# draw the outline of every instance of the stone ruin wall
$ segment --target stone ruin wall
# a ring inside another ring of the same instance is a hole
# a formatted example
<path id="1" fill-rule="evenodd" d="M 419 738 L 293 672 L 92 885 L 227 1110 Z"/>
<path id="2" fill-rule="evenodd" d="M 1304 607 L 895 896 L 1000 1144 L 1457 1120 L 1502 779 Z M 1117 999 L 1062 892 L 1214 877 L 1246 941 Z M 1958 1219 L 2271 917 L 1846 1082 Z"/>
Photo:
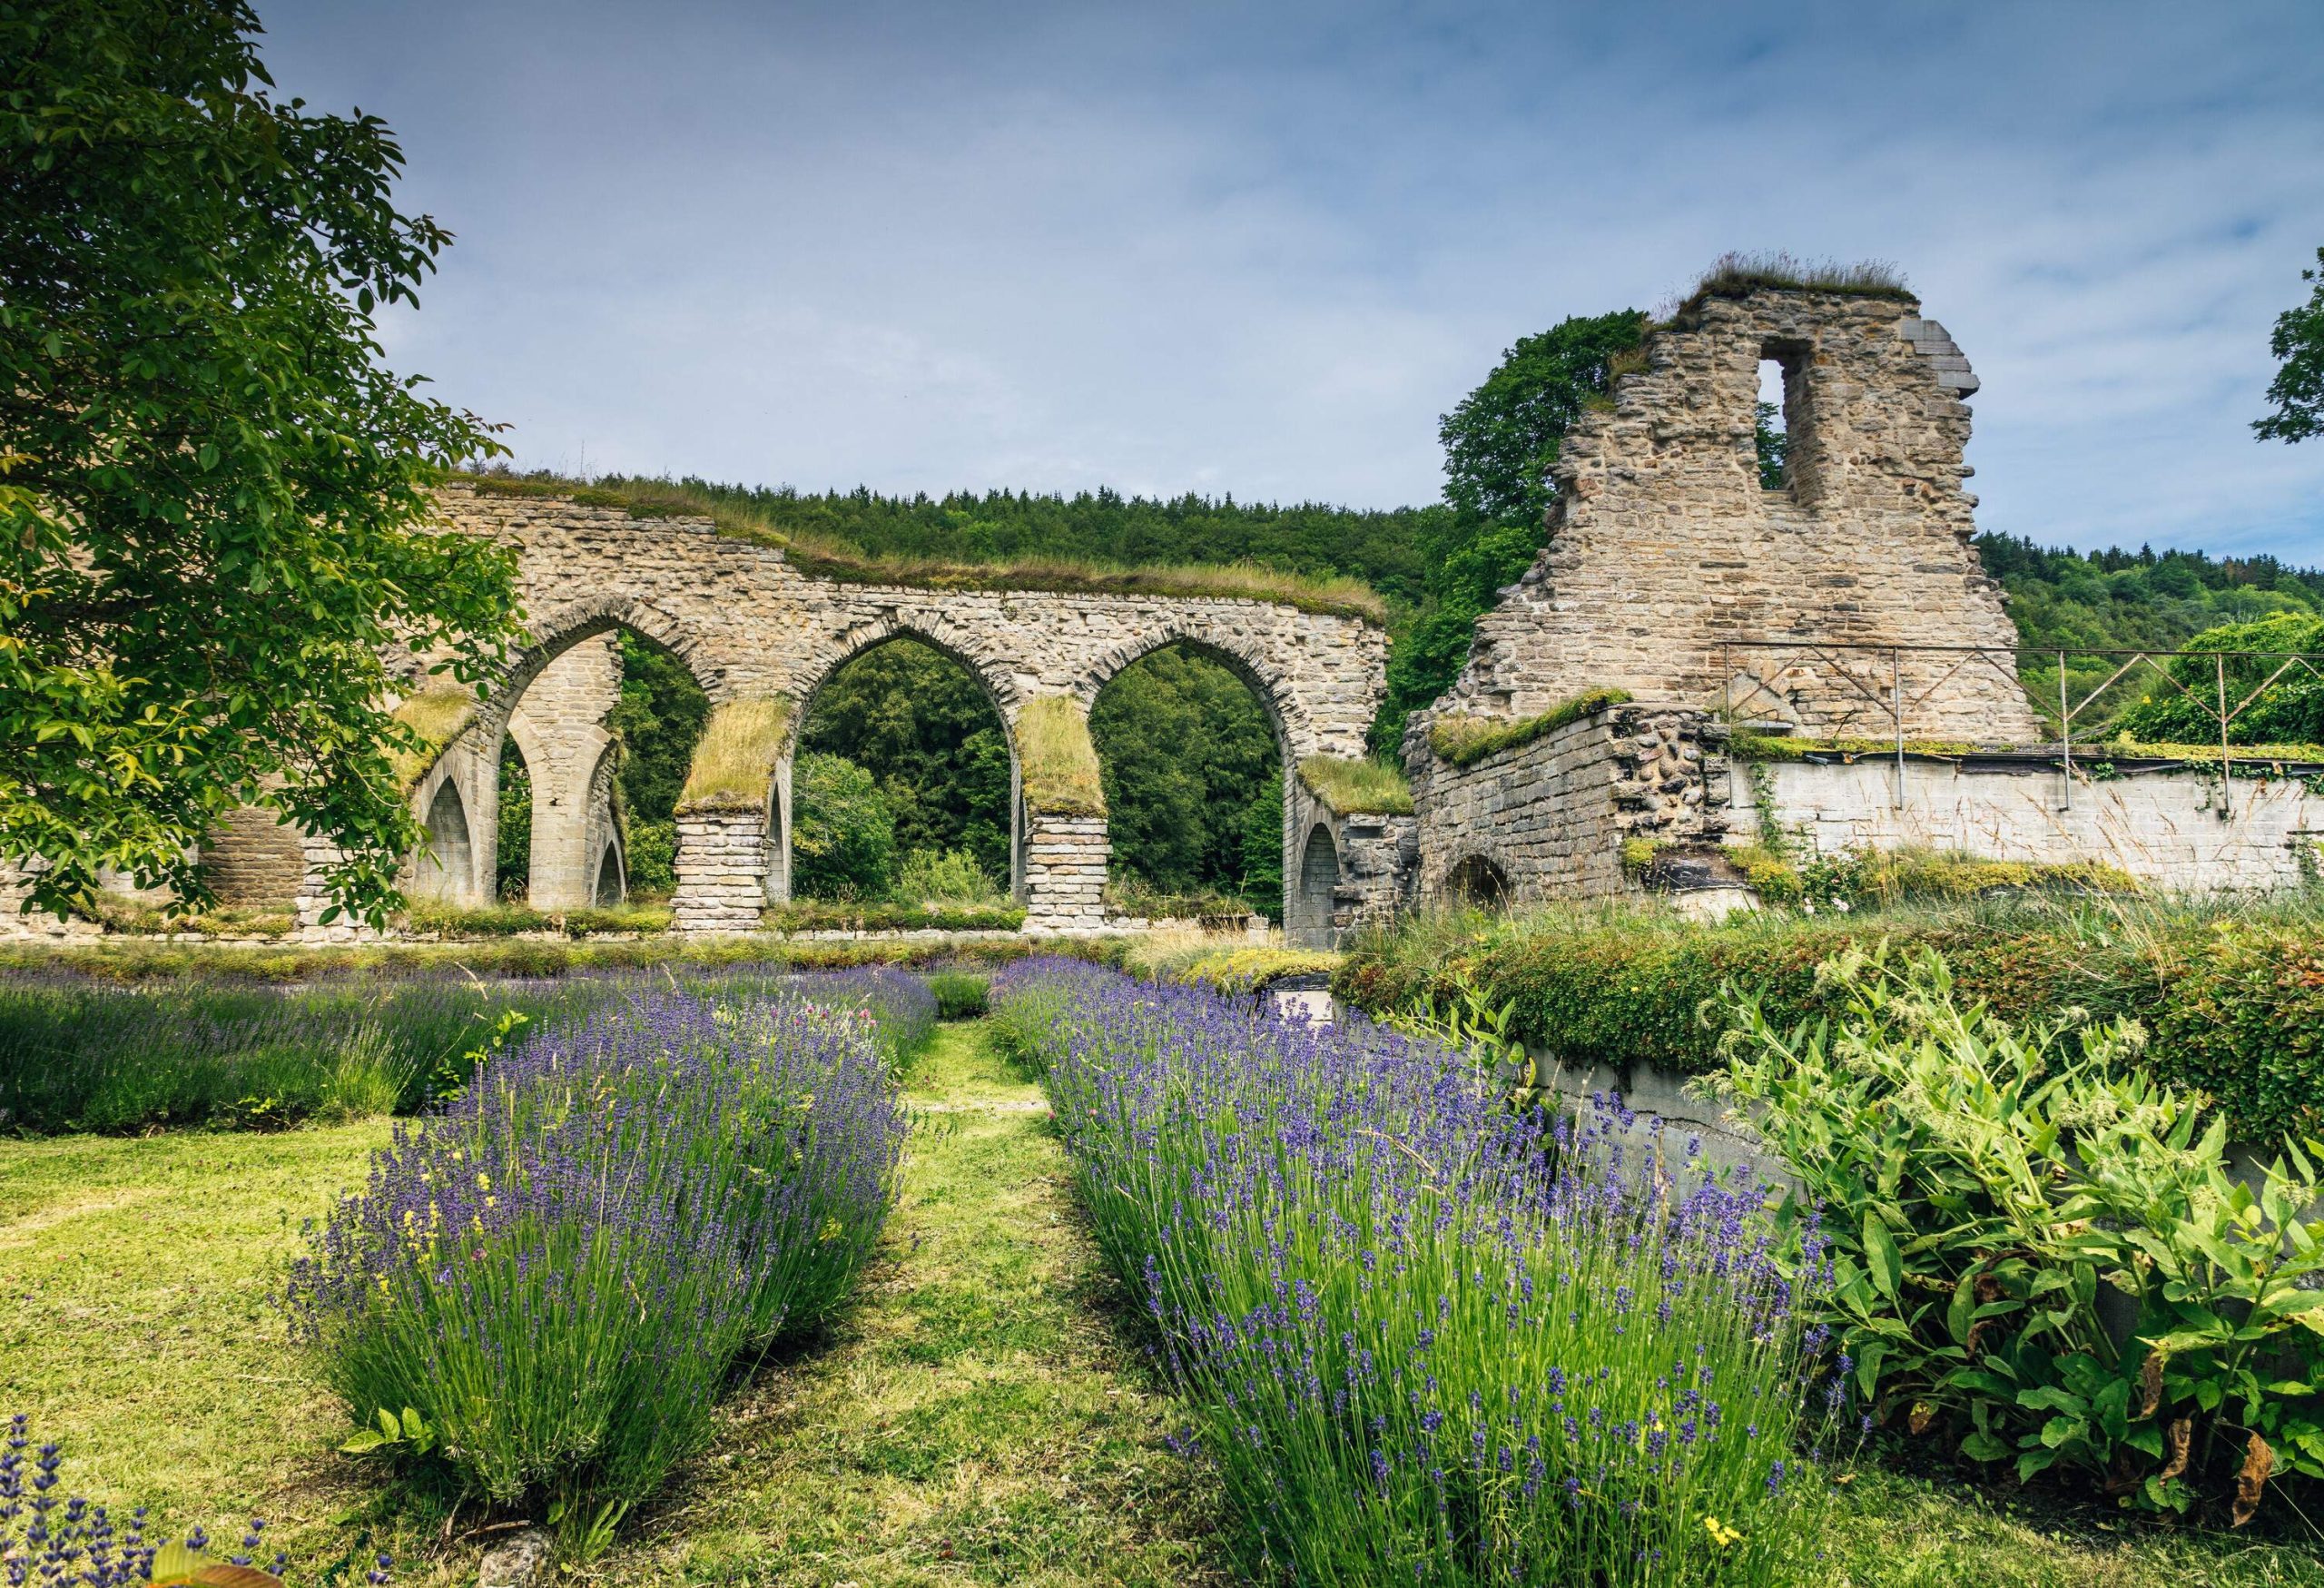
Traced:
<path id="1" fill-rule="evenodd" d="M 683 661 L 714 702 L 783 699 L 794 737 L 817 689 L 839 666 L 884 640 L 909 636 L 953 657 L 983 684 L 1014 744 L 1019 713 L 1035 697 L 1064 696 L 1085 716 L 1100 687 L 1125 666 L 1166 645 L 1187 643 L 1231 666 L 1251 685 L 1275 722 L 1287 770 L 1306 755 L 1359 755 L 1383 687 L 1386 636 L 1364 621 L 1256 599 L 1018 590 L 952 590 L 845 582 L 800 573 L 779 548 L 721 533 L 707 517 L 636 517 L 627 508 L 453 484 L 438 495 L 448 529 L 494 538 L 515 551 L 529 635 L 476 720 L 413 792 L 422 819 L 439 783 L 457 784 L 471 837 L 471 878 L 447 894 L 472 903 L 488 899 L 500 735 L 517 736 L 535 784 L 534 900 L 556 909 L 586 903 L 612 824 L 603 719 L 620 676 L 611 631 L 625 625 Z M 791 754 L 787 743 L 768 768 L 768 794 L 757 810 L 681 812 L 675 917 L 680 931 L 753 930 L 765 905 L 788 895 L 783 855 Z M 1105 925 L 1101 892 L 1109 858 L 1104 819 L 1019 808 L 1017 860 L 1030 930 L 1080 932 Z M 297 893 L 300 921 L 310 934 L 325 932 L 311 870 L 329 853 L 310 841 Z M 218 835 L 222 864 L 237 867 L 253 840 L 236 827 Z"/>
<path id="2" fill-rule="evenodd" d="M 1467 669 L 1436 710 L 1517 717 L 1541 713 L 1600 685 L 1697 708 L 1719 702 L 1728 684 L 1717 660 L 1722 638 L 2014 646 L 2017 636 L 1971 544 L 1974 499 L 1963 487 L 1974 376 L 1942 328 L 1905 300 L 1764 289 L 1739 298 L 1707 296 L 1646 337 L 1643 369 L 1617 377 L 1610 409 L 1587 411 L 1566 439 L 1552 473 L 1559 490 L 1546 547 L 1522 578 L 1480 621 Z M 1990 665 L 1952 669 L 1955 659 L 1905 656 L 1904 682 L 1915 736 L 2031 744 L 2042 734 L 2014 678 Z M 1890 717 L 1822 662 L 1737 653 L 1736 671 L 1756 668 L 1773 686 L 1738 715 L 1787 719 L 1807 733 L 1893 733 Z M 1791 478 L 1782 490 L 1761 486 L 1754 437 L 1760 361 L 1777 355 L 1787 360 Z M 1891 687 L 1886 656 L 1844 659 L 1885 701 Z"/>
<path id="3" fill-rule="evenodd" d="M 1413 882 L 1420 897 L 1435 900 L 1457 895 L 1451 879 L 1462 863 L 1480 857 L 1499 873 L 1513 903 L 1616 895 L 1632 886 L 1622 867 L 1622 845 L 1634 837 L 1666 845 L 1717 846 L 1727 835 L 1732 784 L 1728 767 L 1714 747 L 1723 736 L 1708 713 L 1667 705 L 1635 704 L 1609 707 L 1462 768 L 1433 755 L 1416 764 L 1413 792 L 1418 818 L 1419 868 Z"/>

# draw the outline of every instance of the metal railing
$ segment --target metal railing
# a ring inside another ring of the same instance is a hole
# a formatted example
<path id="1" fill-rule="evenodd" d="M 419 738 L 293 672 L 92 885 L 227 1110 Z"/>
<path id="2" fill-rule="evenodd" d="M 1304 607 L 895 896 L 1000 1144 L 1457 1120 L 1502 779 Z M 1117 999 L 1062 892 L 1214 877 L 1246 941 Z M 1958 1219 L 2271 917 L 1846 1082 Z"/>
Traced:
<path id="1" fill-rule="evenodd" d="M 1728 639 L 1715 645 L 1727 718 L 1736 721 L 1761 693 L 1782 706 L 1790 704 L 1777 682 L 1796 666 L 1813 662 L 1886 718 L 1894 739 L 1896 773 L 1896 804 L 1902 805 L 1911 713 L 1965 671 L 1989 666 L 2001 674 L 2042 722 L 2055 727 L 2063 785 L 2063 806 L 2072 808 L 2075 726 L 2115 708 L 2108 692 L 2143 666 L 2203 710 L 2216 733 L 2220 750 L 2222 810 L 2231 807 L 2232 725 L 2270 689 L 2301 672 L 2324 681 L 2324 653 L 2187 650 L 2092 650 L 1785 639 Z M 2058 696 L 2054 710 L 2025 686 L 2021 661 L 2024 657 L 2055 663 Z M 2103 680 L 2076 700 L 2070 680 L 2071 662 L 2116 663 Z M 1749 667 L 1750 687 L 1738 695 L 1737 655 L 1782 654 L 1769 679 Z M 2260 682 L 2230 701 L 2230 664 L 2248 661 L 2267 671 Z M 1915 678 L 1907 696 L 1907 656 L 1954 659 L 1932 679 Z M 2184 660 L 2208 664 L 2208 688 L 2189 686 L 2168 664 Z"/>

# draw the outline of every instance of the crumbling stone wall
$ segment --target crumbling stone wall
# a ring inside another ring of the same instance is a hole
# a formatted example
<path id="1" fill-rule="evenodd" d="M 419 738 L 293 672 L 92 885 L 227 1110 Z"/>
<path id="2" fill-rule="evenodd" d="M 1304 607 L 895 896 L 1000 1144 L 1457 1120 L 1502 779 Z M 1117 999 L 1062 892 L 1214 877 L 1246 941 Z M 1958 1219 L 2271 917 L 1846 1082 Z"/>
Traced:
<path id="1" fill-rule="evenodd" d="M 1418 822 L 1411 815 L 1336 812 L 1295 777 L 1286 804 L 1287 853 L 1296 860 L 1284 873 L 1284 929 L 1292 946 L 1326 949 L 1343 946 L 1357 927 L 1391 921 L 1406 902 L 1419 855 Z"/>
<path id="2" fill-rule="evenodd" d="M 1738 652 L 1724 676 L 1718 642 L 1737 639 L 2011 646 L 2017 639 L 1994 582 L 1979 568 L 1964 454 L 1976 380 L 1944 330 L 1907 300 L 1783 290 L 1696 301 L 1645 339 L 1643 369 L 1617 378 L 1609 409 L 1586 413 L 1566 439 L 1552 474 L 1560 489 L 1546 547 L 1521 581 L 1480 620 L 1468 667 L 1439 709 L 1512 716 L 1533 715 L 1600 685 L 1699 708 L 1735 692 L 1753 698 L 1740 715 L 1787 720 L 1817 734 L 1890 732 L 1886 704 L 1898 686 L 1884 654 L 1827 659 Z M 1901 684 L 1917 735 L 1986 743 L 2031 744 L 2040 729 L 2007 667 L 1905 655 Z M 1754 438 L 1760 362 L 1770 356 L 1787 362 L 1791 472 L 1784 489 L 1761 486 Z"/>
<path id="3" fill-rule="evenodd" d="M 1615 895 L 1633 886 L 1623 871 L 1623 844 L 1635 837 L 1659 845 L 1717 846 L 1726 836 L 1730 781 L 1723 758 L 1714 753 L 1725 729 L 1704 711 L 1666 705 L 1632 704 L 1608 706 L 1529 742 L 1461 768 L 1430 753 L 1412 761 L 1419 859 L 1415 888 L 1422 899 L 1446 898 L 1455 871 L 1473 855 L 1488 862 L 1506 879 L 1512 902 Z"/>

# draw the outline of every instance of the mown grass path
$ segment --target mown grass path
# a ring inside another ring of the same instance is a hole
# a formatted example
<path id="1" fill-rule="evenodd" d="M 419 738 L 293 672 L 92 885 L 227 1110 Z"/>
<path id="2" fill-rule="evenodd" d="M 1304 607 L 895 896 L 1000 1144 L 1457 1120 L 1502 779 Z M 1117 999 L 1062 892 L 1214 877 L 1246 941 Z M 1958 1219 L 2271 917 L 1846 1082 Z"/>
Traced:
<path id="1" fill-rule="evenodd" d="M 1040 1090 L 1012 1074 L 978 1023 L 943 1026 L 907 1078 L 910 1100 L 926 1111 L 911 1145 L 902 1199 L 858 1297 L 826 1335 L 787 1352 L 728 1404 L 716 1444 L 587 1575 L 607 1583 L 842 1584 L 1190 1584 L 1224 1581 L 1206 1480 L 1163 1446 L 1167 1403 L 1116 1312 L 1121 1300 L 1081 1227 Z"/>

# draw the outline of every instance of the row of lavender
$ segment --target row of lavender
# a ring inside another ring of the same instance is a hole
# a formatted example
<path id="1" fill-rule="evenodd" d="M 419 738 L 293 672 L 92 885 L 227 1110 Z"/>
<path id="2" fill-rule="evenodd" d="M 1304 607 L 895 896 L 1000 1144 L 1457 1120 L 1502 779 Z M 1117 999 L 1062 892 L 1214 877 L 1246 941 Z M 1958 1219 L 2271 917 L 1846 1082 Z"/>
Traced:
<path id="1" fill-rule="evenodd" d="M 295 1266 L 289 1297 L 296 1332 L 315 1348 L 330 1385 L 363 1419 L 380 1410 L 415 1425 L 395 1435 L 442 1453 L 472 1488 L 503 1505 L 541 1497 L 618 1516 L 707 1436 L 714 1402 L 738 1370 L 783 1334 L 813 1327 L 847 1294 L 894 1199 L 906 1130 L 880 1027 L 930 1023 L 934 1001 L 914 978 L 862 972 L 817 982 L 743 978 L 630 993 L 484 1064 L 459 1095 L 396 1136 L 375 1158 L 369 1182 L 310 1234 L 311 1254 Z"/>
<path id="2" fill-rule="evenodd" d="M 1460 1055 L 1357 1021 L 1312 1029 L 1200 990 L 1148 985 L 1083 965 L 1051 961 L 1010 968 L 994 985 L 995 1022 L 1004 1045 L 1042 1070 L 1104 1252 L 1158 1325 L 1159 1349 L 1193 1424 L 1188 1440 L 1220 1474 L 1252 1569 L 1316 1583 L 1788 1583 L 1807 1580 L 1829 1489 L 1817 1450 L 1842 1425 L 1839 1359 L 1807 1317 L 1812 1290 L 1829 1282 L 1813 1239 L 1779 1262 L 1757 1186 L 1723 1185 L 1676 1141 L 1622 1144 L 1634 1121 L 1613 1106 L 1598 1120 L 1544 1129 L 1541 1114 L 1513 1112 Z"/>

